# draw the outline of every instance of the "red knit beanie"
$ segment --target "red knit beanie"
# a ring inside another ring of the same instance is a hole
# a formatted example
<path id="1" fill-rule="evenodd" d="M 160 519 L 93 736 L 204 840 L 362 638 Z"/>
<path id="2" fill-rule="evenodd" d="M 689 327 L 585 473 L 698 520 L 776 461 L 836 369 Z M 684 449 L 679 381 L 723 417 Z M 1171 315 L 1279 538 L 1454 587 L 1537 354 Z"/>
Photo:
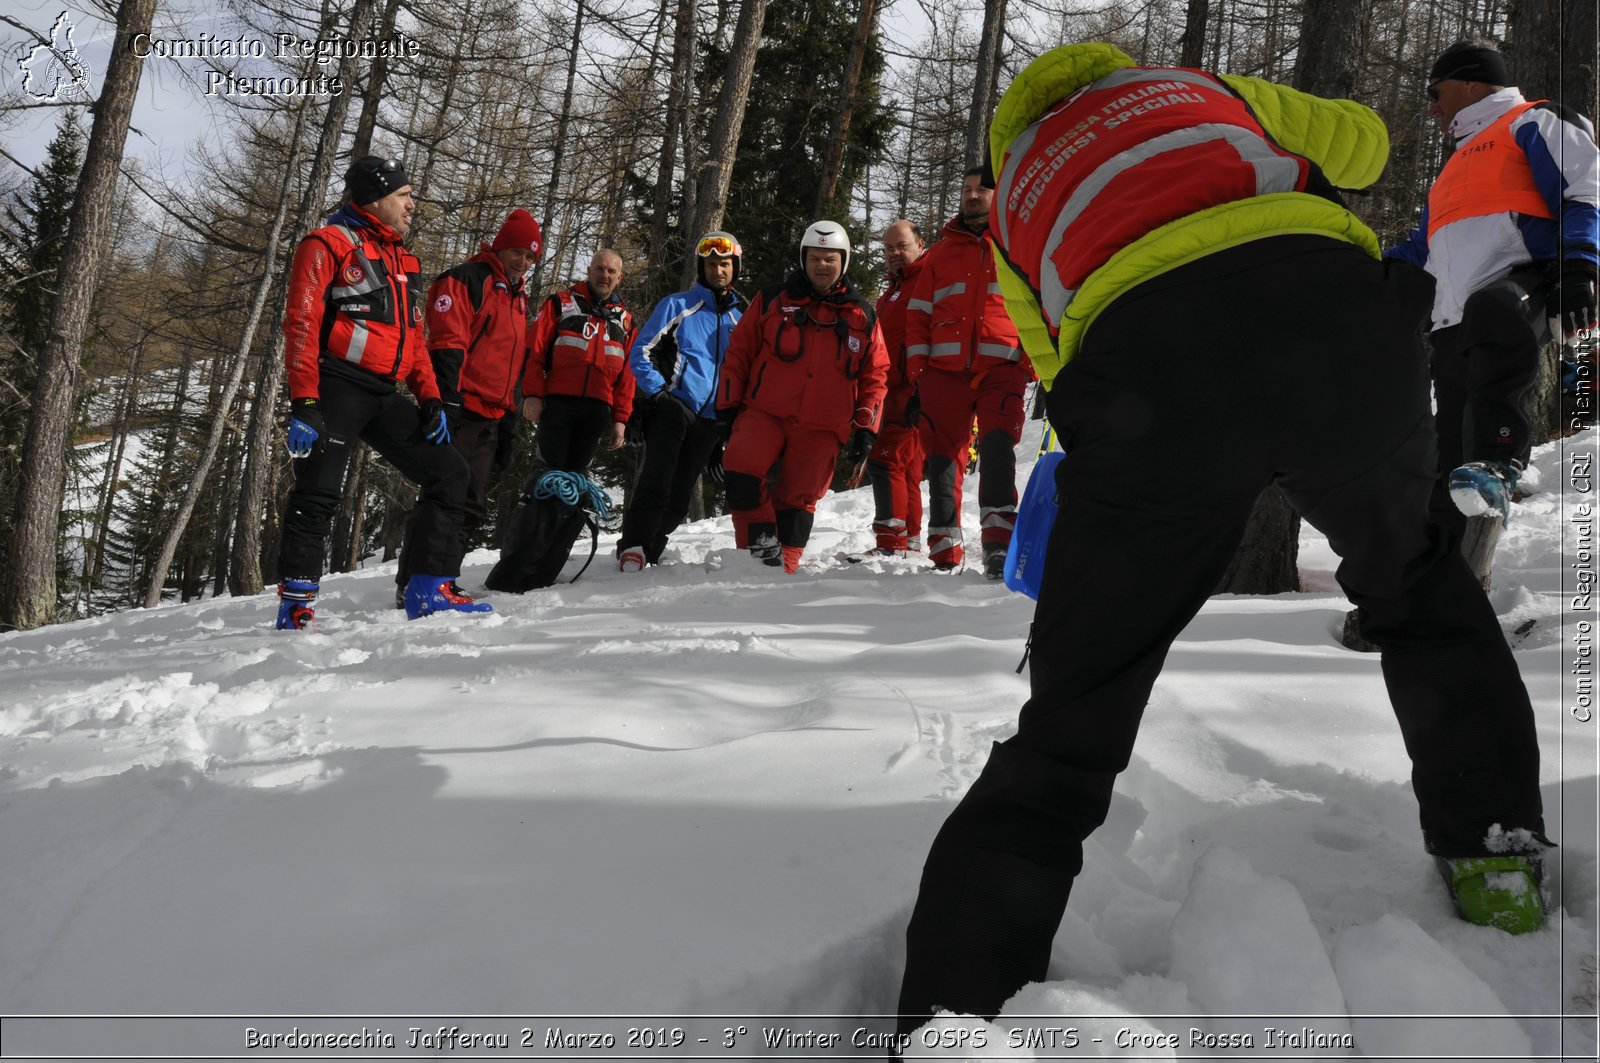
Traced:
<path id="1" fill-rule="evenodd" d="M 540 252 L 542 236 L 539 224 L 525 209 L 517 208 L 510 213 L 500 228 L 490 248 L 491 251 L 515 248 L 528 248 L 536 257 Z"/>

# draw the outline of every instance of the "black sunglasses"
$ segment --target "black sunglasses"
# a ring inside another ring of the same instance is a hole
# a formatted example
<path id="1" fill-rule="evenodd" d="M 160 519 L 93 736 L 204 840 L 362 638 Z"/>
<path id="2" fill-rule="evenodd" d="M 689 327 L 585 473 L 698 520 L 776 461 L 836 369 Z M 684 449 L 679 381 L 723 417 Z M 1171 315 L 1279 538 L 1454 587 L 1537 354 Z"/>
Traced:
<path id="1" fill-rule="evenodd" d="M 1438 102 L 1440 96 L 1437 86 L 1438 82 L 1427 86 L 1425 91 L 1428 99 L 1432 102 Z"/>

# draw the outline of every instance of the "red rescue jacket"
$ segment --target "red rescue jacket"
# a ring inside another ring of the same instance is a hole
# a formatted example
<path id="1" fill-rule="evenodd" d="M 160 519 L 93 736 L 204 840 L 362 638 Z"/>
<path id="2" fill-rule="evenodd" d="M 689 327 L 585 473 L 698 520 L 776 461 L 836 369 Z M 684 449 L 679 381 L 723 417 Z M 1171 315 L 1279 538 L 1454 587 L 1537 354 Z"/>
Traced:
<path id="1" fill-rule="evenodd" d="M 465 409 L 481 417 L 495 421 L 514 409 L 517 384 L 524 371 L 528 350 L 528 306 L 522 278 L 509 279 L 499 258 L 484 245 L 476 256 L 440 275 L 429 289 L 426 315 L 429 351 L 441 395 L 447 402 L 460 401 Z"/>
<path id="2" fill-rule="evenodd" d="M 906 349 L 906 315 L 911 292 L 924 260 L 920 255 L 917 260 L 905 267 L 900 274 L 889 276 L 888 286 L 877 300 L 876 309 L 879 327 L 883 336 L 888 360 L 887 391 L 884 408 L 884 424 L 899 425 L 904 421 L 906 405 L 914 388 L 914 383 L 908 372 Z"/>
<path id="3" fill-rule="evenodd" d="M 843 445 L 854 426 L 879 432 L 889 362 L 875 314 L 846 280 L 821 296 L 815 294 L 804 274 L 795 273 L 785 285 L 766 289 L 757 295 L 731 334 L 721 373 L 717 408 L 747 408 L 762 411 L 780 420 L 832 431 Z"/>
<path id="4" fill-rule="evenodd" d="M 523 382 L 523 394 L 528 397 L 559 395 L 595 398 L 610 404 L 615 422 L 626 422 L 631 415 L 636 379 L 628 367 L 628 353 L 637 330 L 630 311 L 613 294 L 606 302 L 596 305 L 585 282 L 580 282 L 547 298 L 535 322 Z"/>
<path id="5" fill-rule="evenodd" d="M 981 370 L 996 363 L 1025 361 L 1017 331 L 1008 314 L 996 281 L 993 248 L 986 236 L 972 233 L 956 216 L 943 227 L 941 240 L 917 260 L 920 268 L 911 289 L 906 317 L 906 339 L 909 375 L 913 382 L 927 366 L 949 371 Z"/>
<path id="6" fill-rule="evenodd" d="M 338 359 L 391 381 L 404 380 L 417 400 L 440 398 L 430 360 L 423 349 L 421 263 L 400 242 L 400 235 L 357 207 L 346 206 L 302 240 L 292 261 L 283 329 L 290 398 L 319 398 L 320 358 Z"/>

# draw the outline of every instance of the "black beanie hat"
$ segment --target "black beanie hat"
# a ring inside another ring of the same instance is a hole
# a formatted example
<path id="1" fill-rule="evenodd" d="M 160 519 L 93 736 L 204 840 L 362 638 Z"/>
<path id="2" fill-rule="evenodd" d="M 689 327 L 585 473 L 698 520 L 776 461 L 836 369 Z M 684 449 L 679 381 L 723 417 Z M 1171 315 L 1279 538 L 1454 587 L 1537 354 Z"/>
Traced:
<path id="1" fill-rule="evenodd" d="M 1428 80 L 1430 84 L 1444 80 L 1458 80 L 1505 86 L 1510 82 L 1503 55 L 1491 45 L 1469 41 L 1462 41 L 1452 45 L 1443 52 L 1432 68 Z"/>
<path id="2" fill-rule="evenodd" d="M 345 189 L 351 203 L 357 205 L 369 204 L 385 197 L 411 183 L 401 161 L 368 155 L 356 160 L 345 173 Z"/>

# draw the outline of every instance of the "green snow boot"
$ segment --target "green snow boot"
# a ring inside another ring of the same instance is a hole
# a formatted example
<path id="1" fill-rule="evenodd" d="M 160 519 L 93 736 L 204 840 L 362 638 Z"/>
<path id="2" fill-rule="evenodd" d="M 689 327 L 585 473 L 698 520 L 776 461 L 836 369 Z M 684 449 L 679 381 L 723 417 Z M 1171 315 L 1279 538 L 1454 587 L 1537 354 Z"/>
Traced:
<path id="1" fill-rule="evenodd" d="M 1476 925 L 1495 927 L 1511 934 L 1521 934 L 1539 929 L 1544 923 L 1545 913 L 1540 886 L 1541 866 L 1537 858 L 1524 855 L 1495 855 L 1491 856 L 1454 858 L 1436 857 L 1437 866 L 1461 918 Z"/>

